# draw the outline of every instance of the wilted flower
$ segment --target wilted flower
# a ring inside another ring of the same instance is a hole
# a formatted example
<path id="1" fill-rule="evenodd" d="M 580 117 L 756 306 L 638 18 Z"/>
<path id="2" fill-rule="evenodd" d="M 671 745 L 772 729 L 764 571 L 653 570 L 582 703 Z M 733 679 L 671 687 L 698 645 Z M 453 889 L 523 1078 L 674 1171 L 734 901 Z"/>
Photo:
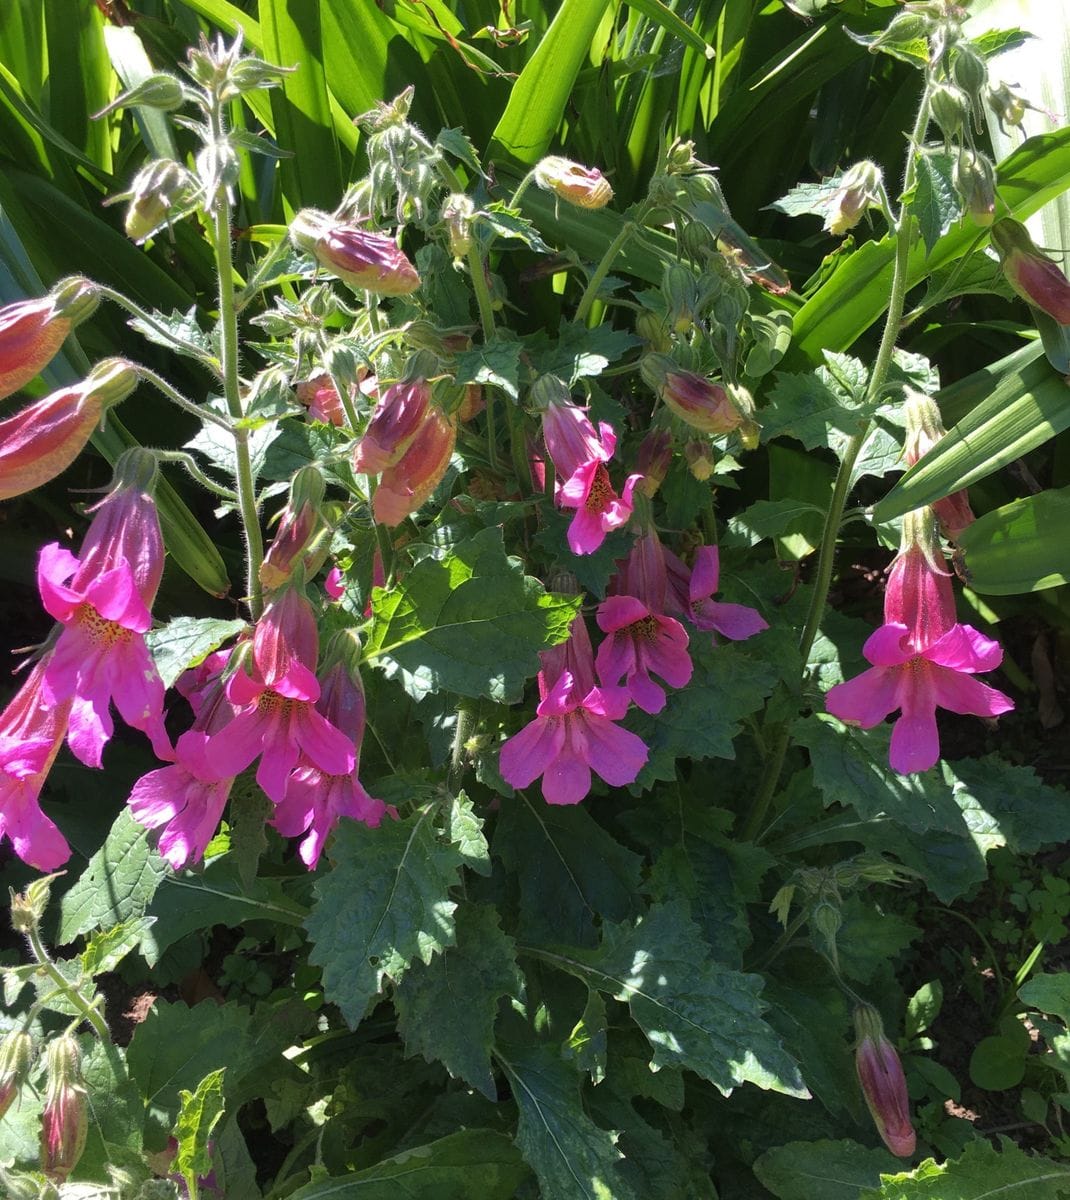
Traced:
<path id="1" fill-rule="evenodd" d="M 840 185 L 833 194 L 825 218 L 824 228 L 838 237 L 856 226 L 867 209 L 880 201 L 880 191 L 882 183 L 881 169 L 867 159 L 851 166 L 841 177 Z"/>
<path id="2" fill-rule="evenodd" d="M 640 445 L 637 455 L 637 468 L 642 477 L 641 481 L 638 485 L 640 491 L 649 498 L 653 498 L 666 478 L 672 462 L 673 453 L 671 436 L 667 430 L 654 428 L 649 432 Z"/>
<path id="3" fill-rule="evenodd" d="M 70 465 L 86 445 L 108 408 L 126 398 L 136 385 L 137 377 L 131 366 L 121 359 L 104 360 L 80 383 L 60 390 L 32 403 L 0 423 L 0 499 L 8 499 L 32 490 L 58 475 Z"/>
<path id="4" fill-rule="evenodd" d="M 50 1041 L 45 1053 L 46 1090 L 42 1121 L 40 1149 L 42 1171 L 51 1179 L 62 1182 L 73 1171 L 83 1153 L 88 1131 L 88 1117 L 85 1087 L 81 1071 L 81 1050 L 72 1034 L 64 1034 Z"/>
<path id="5" fill-rule="evenodd" d="M 696 550 L 693 567 L 690 572 L 681 560 L 669 551 L 665 552 L 670 584 L 670 595 L 674 606 L 668 611 L 679 611 L 699 630 L 719 633 L 730 640 L 745 640 L 768 628 L 767 623 L 756 610 L 744 605 L 712 600 L 719 587 L 719 548 L 715 546 L 701 546 Z"/>
<path id="6" fill-rule="evenodd" d="M 967 212 L 973 222 L 980 227 L 989 227 L 994 220 L 996 179 L 993 164 L 985 154 L 961 147 L 954 168 L 954 184 L 963 200 Z"/>
<path id="7" fill-rule="evenodd" d="M 59 350 L 71 329 L 94 312 L 100 297 L 96 286 L 83 277 L 73 277 L 61 282 L 46 296 L 36 299 L 17 302 L 0 307 L 0 398 L 10 395 L 32 379 L 47 365 Z M 0 424 L 0 439 L 6 438 Z"/>
<path id="8" fill-rule="evenodd" d="M 538 676 L 540 698 L 536 718 L 502 745 L 500 755 L 501 776 L 514 788 L 525 788 L 542 775 L 542 794 L 549 804 L 576 804 L 590 791 L 592 770 L 611 786 L 624 786 L 634 781 L 648 758 L 648 749 L 640 737 L 615 725 L 628 709 L 628 695 L 624 688 L 597 688 L 595 682 L 592 648 L 582 614 L 576 614 L 568 641 L 541 653 L 542 668 Z"/>
<path id="9" fill-rule="evenodd" d="M 297 400 L 308 408 L 310 416 L 326 424 L 342 427 L 346 422 L 346 416 L 342 402 L 336 387 L 330 376 L 324 374 L 320 374 L 298 384 L 296 390 Z"/>
<path id="10" fill-rule="evenodd" d="M 641 371 L 644 379 L 658 394 L 672 412 L 691 427 L 712 435 L 724 434 L 741 427 L 749 417 L 726 387 L 695 373 L 679 367 L 672 359 L 662 355 L 648 355 L 642 360 Z"/>
<path id="11" fill-rule="evenodd" d="M 325 214 L 307 208 L 296 215 L 290 225 L 289 234 L 294 245 L 315 257 L 320 264 L 355 289 L 388 296 L 402 296 L 412 294 L 421 284 L 415 268 L 398 246 L 394 238 L 358 226 L 344 224 Z"/>
<path id="12" fill-rule="evenodd" d="M 923 393 L 906 388 L 904 408 L 907 431 L 904 447 L 904 459 L 909 467 L 916 465 L 946 434 L 938 408 L 933 400 Z M 952 541 L 957 541 L 963 530 L 975 521 L 966 489 L 962 489 L 933 503 L 932 507 L 947 537 Z"/>
<path id="13" fill-rule="evenodd" d="M 433 405 L 428 410 L 416 434 L 411 440 L 400 459 L 382 474 L 372 500 L 372 511 L 376 522 L 395 527 L 424 504 L 444 477 L 452 456 L 456 439 L 456 421 Z"/>
<path id="14" fill-rule="evenodd" d="M 992 229 L 992 242 L 999 253 L 1005 277 L 1015 293 L 1031 305 L 1047 313 L 1060 325 L 1070 325 L 1070 283 L 1059 267 L 1037 248 L 1024 225 L 1009 218 L 996 222 Z"/>
<path id="15" fill-rule="evenodd" d="M 869 1004 L 861 1004 L 854 1011 L 854 1021 L 858 1040 L 855 1059 L 856 1071 L 865 1099 L 879 1134 L 890 1151 L 900 1157 L 912 1157 L 916 1146 L 916 1135 L 911 1123 L 909 1101 L 904 1073 L 898 1054 L 885 1035 L 880 1014 Z"/>
<path id="16" fill-rule="evenodd" d="M 195 179 L 181 163 L 168 159 L 157 159 L 149 163 L 138 172 L 132 183 L 129 203 L 124 218 L 124 229 L 128 237 L 137 242 L 144 241 L 167 220 L 176 206 L 184 203 L 195 187 Z"/>
<path id="17" fill-rule="evenodd" d="M 355 447 L 353 459 L 354 470 L 363 474 L 379 474 L 399 461 L 423 424 L 431 402 L 431 386 L 424 378 L 416 378 L 391 385 L 383 390 L 366 431 Z"/>
<path id="18" fill-rule="evenodd" d="M 613 191 L 608 181 L 600 170 L 583 166 L 560 156 L 546 156 L 536 165 L 534 173 L 537 185 L 573 205 L 588 209 L 599 209 L 605 207 L 613 197 Z"/>

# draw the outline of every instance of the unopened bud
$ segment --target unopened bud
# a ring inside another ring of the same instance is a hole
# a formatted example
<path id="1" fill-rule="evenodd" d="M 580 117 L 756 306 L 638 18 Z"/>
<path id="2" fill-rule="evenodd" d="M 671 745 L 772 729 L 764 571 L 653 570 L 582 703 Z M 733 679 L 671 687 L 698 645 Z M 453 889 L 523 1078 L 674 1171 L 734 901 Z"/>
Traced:
<path id="1" fill-rule="evenodd" d="M 962 42 L 956 48 L 952 65 L 952 75 L 957 85 L 971 97 L 978 96 L 988 81 L 988 70 L 983 56 L 970 42 Z"/>
<path id="2" fill-rule="evenodd" d="M 88 1130 L 88 1118 L 85 1087 L 81 1072 L 81 1052 L 75 1037 L 65 1033 L 48 1044 L 45 1057 L 46 1091 L 42 1122 L 40 1149 L 42 1169 L 49 1178 L 63 1182 L 76 1166 L 84 1149 Z"/>
<path id="3" fill-rule="evenodd" d="M 658 394 L 672 412 L 688 425 L 705 433 L 717 435 L 730 432 L 740 426 L 745 417 L 724 386 L 695 373 L 681 368 L 669 357 L 662 355 L 647 355 L 641 362 L 640 370 L 644 379 Z"/>
<path id="4" fill-rule="evenodd" d="M 642 477 L 637 486 L 639 490 L 649 498 L 654 497 L 667 475 L 672 462 L 673 453 L 671 435 L 666 429 L 653 428 L 646 436 L 640 445 L 637 456 L 636 469 Z"/>
<path id="5" fill-rule="evenodd" d="M 995 208 L 995 172 L 991 162 L 986 155 L 963 147 L 959 151 L 954 170 L 954 182 L 969 215 L 976 225 L 986 227 L 993 223 Z"/>
<path id="6" fill-rule="evenodd" d="M 881 169 L 869 160 L 862 160 L 849 168 L 843 175 L 839 186 L 833 194 L 823 228 L 837 236 L 842 235 L 855 226 L 869 207 L 879 202 L 882 177 Z"/>
<path id="7" fill-rule="evenodd" d="M 1000 256 L 1004 275 L 1014 292 L 1031 305 L 1045 312 L 1061 325 L 1070 325 L 1070 283 L 1057 265 L 1036 247 L 1024 225 L 1010 218 L 998 221 L 992 228 L 992 242 Z"/>
<path id="8" fill-rule="evenodd" d="M 678 263 L 669 263 L 663 272 L 662 289 L 669 311 L 669 320 L 676 333 L 683 334 L 689 331 L 699 318 L 699 289 L 694 274 L 686 267 Z"/>
<path id="9" fill-rule="evenodd" d="M 861 1004 L 854 1010 L 854 1021 L 857 1039 L 855 1062 L 857 1075 L 866 1102 L 879 1134 L 890 1151 L 900 1157 L 910 1157 L 915 1152 L 916 1136 L 911 1121 L 906 1081 L 898 1054 L 885 1035 L 880 1014 L 869 1004 Z"/>
<path id="10" fill-rule="evenodd" d="M 163 72 L 150 75 L 132 88 L 124 92 L 98 113 L 94 114 L 94 118 L 100 118 L 120 108 L 145 107 L 168 111 L 172 111 L 180 107 L 186 101 L 186 94 L 181 82 L 174 76 Z"/>
<path id="11" fill-rule="evenodd" d="M 441 217 L 447 229 L 451 254 L 456 259 L 462 259 L 472 246 L 471 225 L 476 212 L 475 205 L 467 195 L 458 193 L 449 195 L 443 207 Z"/>
<path id="12" fill-rule="evenodd" d="M 0 1120 L 4 1116 L 18 1095 L 21 1088 L 28 1078 L 34 1055 L 33 1041 L 26 1030 L 11 1030 L 0 1043 Z"/>
<path id="13" fill-rule="evenodd" d="M 636 332 L 643 340 L 651 351 L 664 353 L 671 349 L 672 341 L 666 319 L 649 310 L 642 310 L 636 318 L 635 325 Z"/>
<path id="14" fill-rule="evenodd" d="M 415 268 L 392 238 L 357 226 L 341 224 L 326 215 L 310 208 L 297 213 L 289 226 L 289 236 L 295 246 L 316 258 L 318 262 L 356 290 L 391 296 L 409 295 L 421 285 Z"/>
<path id="15" fill-rule="evenodd" d="M 707 482 L 714 473 L 716 462 L 712 446 L 707 442 L 691 440 L 684 445 L 684 456 L 691 474 L 698 482 Z"/>
<path id="16" fill-rule="evenodd" d="M 38 927 L 49 902 L 51 884 L 62 872 L 40 877 L 31 882 L 24 893 L 16 893 L 9 888 L 12 927 L 18 932 L 29 933 Z"/>
<path id="17" fill-rule="evenodd" d="M 184 196 L 189 193 L 192 181 L 187 169 L 179 163 L 168 159 L 161 159 L 150 163 L 137 174 L 131 187 L 132 195 L 124 219 L 125 232 L 133 241 L 142 242 L 166 221 L 175 207 L 183 202 Z"/>
<path id="18" fill-rule="evenodd" d="M 904 447 L 904 458 L 908 466 L 915 466 L 946 434 L 938 408 L 929 396 L 909 388 L 905 392 L 904 414 L 906 419 L 906 435 Z M 933 503 L 932 508 L 946 536 L 953 542 L 957 541 L 963 530 L 975 521 L 966 490 L 962 489 Z"/>
<path id="19" fill-rule="evenodd" d="M 613 197 L 613 191 L 609 182 L 598 168 L 588 168 L 559 156 L 549 156 L 542 159 L 535 168 L 535 180 L 538 186 L 553 193 L 570 204 L 587 209 L 599 209 L 605 207 Z"/>
<path id="20" fill-rule="evenodd" d="M 971 108 L 969 98 L 963 90 L 953 84 L 937 83 L 931 90 L 930 100 L 931 112 L 944 137 L 945 144 L 952 142 L 959 136 Z"/>

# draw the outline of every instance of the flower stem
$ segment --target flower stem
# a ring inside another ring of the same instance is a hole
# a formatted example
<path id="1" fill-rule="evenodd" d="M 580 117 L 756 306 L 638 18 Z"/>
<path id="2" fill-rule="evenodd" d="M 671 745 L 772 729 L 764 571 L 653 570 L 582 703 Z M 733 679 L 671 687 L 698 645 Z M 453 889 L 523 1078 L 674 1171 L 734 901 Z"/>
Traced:
<path id="1" fill-rule="evenodd" d="M 138 376 L 155 386 L 164 396 L 177 406 L 200 420 L 217 426 L 233 436 L 235 431 L 231 421 L 210 409 L 191 401 L 160 376 L 148 368 L 138 364 L 132 364 Z"/>
<path id="2" fill-rule="evenodd" d="M 66 996 L 93 1028 L 98 1037 L 106 1043 L 110 1042 L 110 1033 L 106 1023 L 97 1010 L 94 1003 L 87 1002 L 78 989 L 70 984 L 50 957 L 41 939 L 35 924 L 25 931 L 32 953 L 52 981 L 56 984 L 57 990 Z"/>
<path id="3" fill-rule="evenodd" d="M 177 350 L 196 359 L 218 377 L 221 373 L 220 361 L 213 355 L 197 345 L 178 336 L 164 326 L 151 314 L 140 307 L 122 293 L 102 284 L 96 284 L 101 295 L 117 304 L 156 332 Z"/>
<path id="4" fill-rule="evenodd" d="M 639 227 L 635 221 L 629 219 L 624 224 L 605 252 L 590 279 L 578 305 L 574 318 L 577 323 L 584 322 L 613 263 L 626 243 Z"/>
<path id="5" fill-rule="evenodd" d="M 194 481 L 217 496 L 232 503 L 236 503 L 238 499 L 236 492 L 220 485 L 202 472 L 193 457 L 185 452 L 155 449 L 151 451 L 160 462 L 171 462 L 181 465 Z"/>

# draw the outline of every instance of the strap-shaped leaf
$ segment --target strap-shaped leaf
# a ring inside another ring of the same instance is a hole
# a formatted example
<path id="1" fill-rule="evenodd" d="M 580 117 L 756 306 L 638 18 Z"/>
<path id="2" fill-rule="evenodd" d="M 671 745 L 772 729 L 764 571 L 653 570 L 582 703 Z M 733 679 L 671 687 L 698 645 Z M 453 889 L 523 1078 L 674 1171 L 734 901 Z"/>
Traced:
<path id="1" fill-rule="evenodd" d="M 1014 501 L 984 515 L 962 533 L 959 542 L 964 552 L 973 590 L 981 593 L 1003 595 L 1024 593 L 1054 587 L 1070 580 L 1070 487 L 1043 492 Z"/>

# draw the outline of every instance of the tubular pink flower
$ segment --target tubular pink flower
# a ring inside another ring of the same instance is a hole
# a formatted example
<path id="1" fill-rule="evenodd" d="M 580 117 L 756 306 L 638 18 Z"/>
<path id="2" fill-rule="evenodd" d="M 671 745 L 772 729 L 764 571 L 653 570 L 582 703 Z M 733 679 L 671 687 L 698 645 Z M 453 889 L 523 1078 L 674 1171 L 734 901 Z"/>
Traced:
<path id="1" fill-rule="evenodd" d="M 715 601 L 711 598 L 719 588 L 719 549 L 715 546 L 702 546 L 697 551 L 688 586 L 688 607 L 690 620 L 700 630 L 717 632 L 731 640 L 745 640 L 768 628 L 767 623 L 755 609 L 742 605 Z"/>
<path id="2" fill-rule="evenodd" d="M 357 226 L 344 224 L 325 214 L 307 208 L 296 214 L 290 226 L 290 236 L 295 245 L 314 256 L 321 265 L 336 275 L 354 289 L 389 296 L 408 296 L 420 286 L 420 278 L 415 268 L 398 246 L 394 238 Z"/>
<path id="3" fill-rule="evenodd" d="M 1059 267 L 1035 245 L 1024 225 L 1007 217 L 992 225 L 992 242 L 999 254 L 1004 275 L 1012 289 L 1029 304 L 1045 312 L 1061 325 L 1070 325 L 1070 283 Z"/>
<path id="4" fill-rule="evenodd" d="M 592 770 L 611 786 L 623 786 L 634 781 L 648 758 L 648 750 L 643 740 L 613 723 L 623 718 L 629 703 L 625 689 L 594 687 L 594 667 L 591 643 L 581 614 L 573 622 L 568 641 L 541 654 L 543 668 L 537 676 L 541 700 L 536 718 L 502 745 L 500 755 L 501 774 L 514 788 L 525 788 L 542 775 L 542 794 L 549 804 L 576 804 L 590 791 Z"/>
<path id="5" fill-rule="evenodd" d="M 331 601 L 338 601 L 345 593 L 345 576 L 340 567 L 334 566 L 329 571 L 324 581 L 324 590 Z"/>
<path id="6" fill-rule="evenodd" d="M 431 404 L 431 387 L 425 379 L 394 384 L 383 391 L 365 433 L 355 447 L 353 461 L 354 471 L 365 474 L 379 474 L 398 463 L 423 426 Z"/>
<path id="7" fill-rule="evenodd" d="M 638 473 L 628 476 L 622 493 L 618 498 L 605 466 L 601 461 L 593 461 L 578 470 L 558 492 L 558 504 L 564 508 L 575 508 L 576 512 L 566 533 L 571 552 L 578 555 L 591 554 L 600 547 L 607 533 L 626 524 L 632 515 L 634 489 L 642 477 Z"/>
<path id="8" fill-rule="evenodd" d="M 365 698 L 359 675 L 352 675 L 343 662 L 337 662 L 325 672 L 317 709 L 327 721 L 349 738 L 355 749 L 354 766 L 345 774 L 331 774 L 306 761 L 300 763 L 288 780 L 284 799 L 277 805 L 273 824 L 284 837 L 295 837 L 305 833 L 298 854 L 309 869 L 315 869 L 328 834 L 342 817 L 358 820 L 373 828 L 378 826 L 385 814 L 397 815 L 381 801 L 371 796 L 358 780 L 360 750 L 365 730 Z"/>
<path id="9" fill-rule="evenodd" d="M 909 1100 L 904 1072 L 897 1052 L 885 1035 L 879 1013 L 867 1003 L 856 1008 L 854 1017 L 858 1040 L 855 1058 L 856 1071 L 864 1097 L 879 1134 L 891 1152 L 900 1157 L 912 1157 L 916 1147 L 916 1136 L 911 1122 Z"/>
<path id="10" fill-rule="evenodd" d="M 445 475 L 453 453 L 456 439 L 456 421 L 432 405 L 428 410 L 421 426 L 398 462 L 383 473 L 373 497 L 372 510 L 375 521 L 392 527 L 398 525 L 426 502 Z"/>
<path id="11" fill-rule="evenodd" d="M 55 824 L 41 811 L 38 800 L 42 786 L 66 734 L 71 705 L 69 701 L 51 705 L 43 697 L 43 678 L 49 660 L 46 656 L 34 666 L 25 682 L 0 716 L 0 837 L 8 837 L 21 860 L 42 871 L 53 871 L 70 857 L 69 846 Z"/>
<path id="12" fill-rule="evenodd" d="M 655 673 L 672 687 L 683 687 L 689 682 L 693 669 L 688 651 L 688 635 L 678 621 L 653 611 L 633 596 L 610 596 L 599 606 L 597 617 L 599 627 L 609 635 L 599 646 L 596 661 L 598 676 L 604 686 L 614 686 L 625 676 L 624 687 L 636 704 L 646 712 L 653 714 L 661 711 L 666 703 L 665 691 L 650 678 Z"/>
<path id="13" fill-rule="evenodd" d="M 1015 707 L 1008 696 L 973 679 L 972 674 L 996 669 L 1002 660 L 1002 648 L 970 626 L 956 623 L 950 578 L 931 564 L 926 550 L 916 543 L 902 550 L 892 567 L 885 595 L 885 623 L 867 639 L 862 652 L 873 666 L 859 676 L 831 688 L 826 697 L 826 707 L 834 716 L 865 729 L 874 727 L 897 709 L 902 713 L 894 725 L 890 749 L 890 765 L 901 775 L 929 770 L 939 759 L 939 739 L 935 714 L 938 707 L 962 714 L 994 717 Z"/>
<path id="14" fill-rule="evenodd" d="M 0 398 L 11 395 L 36 376 L 51 360 L 59 350 L 72 327 L 91 314 L 98 301 L 98 291 L 90 281 L 76 277 L 62 282 L 49 294 L 43 297 L 13 303 L 0 307 Z"/>
<path id="15" fill-rule="evenodd" d="M 608 462 L 612 457 L 616 444 L 616 435 L 609 423 L 601 422 L 597 433 L 584 409 L 570 402 L 551 401 L 543 412 L 542 427 L 547 451 L 554 465 L 561 487 L 579 471 L 593 462 Z"/>

